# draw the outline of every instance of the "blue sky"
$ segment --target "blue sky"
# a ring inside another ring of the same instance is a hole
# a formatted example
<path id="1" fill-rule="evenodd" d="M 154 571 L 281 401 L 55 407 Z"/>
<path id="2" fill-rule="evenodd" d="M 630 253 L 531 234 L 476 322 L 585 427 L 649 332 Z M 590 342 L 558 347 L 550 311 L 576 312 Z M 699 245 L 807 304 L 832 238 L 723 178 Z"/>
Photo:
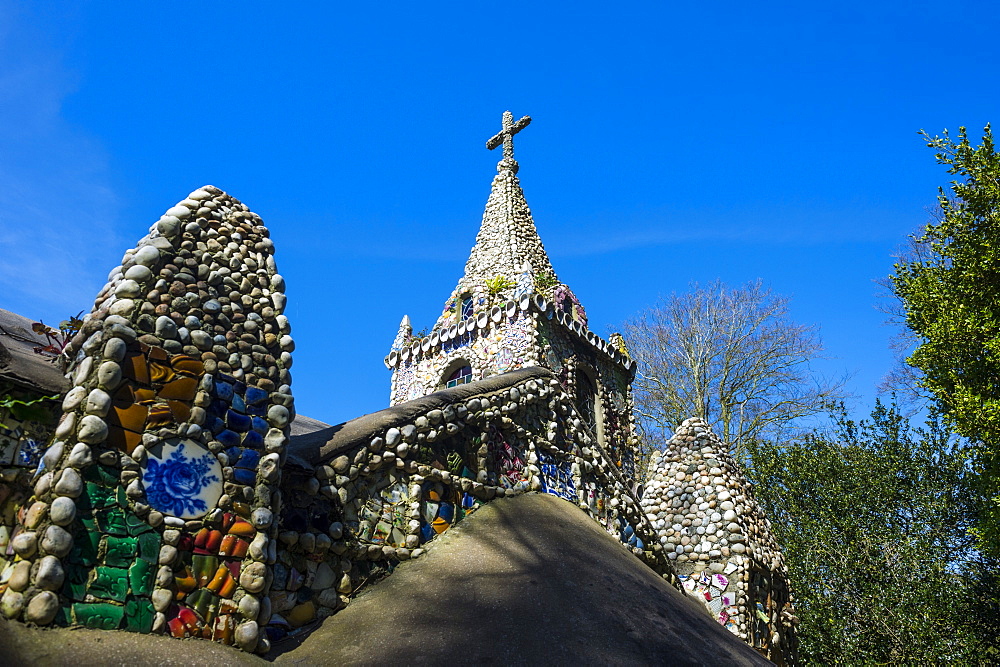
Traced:
<path id="1" fill-rule="evenodd" d="M 377 10 L 337 3 L 238 3 L 0 2 L 0 306 L 51 323 L 90 306 L 108 272 L 163 211 L 204 183 L 219 186 L 260 214 L 272 231 L 289 294 L 288 313 L 296 340 L 294 386 L 299 412 L 333 423 L 383 408 L 388 402 L 389 372 L 381 365 L 403 313 L 419 328 L 431 325 L 460 275 L 473 243 L 499 155 L 483 148 L 507 108 L 534 121 L 515 141 L 522 185 L 556 272 L 583 300 L 594 330 L 602 335 L 661 295 L 720 278 L 734 285 L 759 278 L 789 297 L 794 319 L 819 326 L 830 357 L 816 366 L 829 376 L 850 373 L 859 411 L 866 413 L 892 360 L 874 280 L 891 272 L 893 252 L 924 222 L 947 175 L 915 133 L 967 125 L 975 137 L 1000 102 L 996 2 L 711 3 L 633 3 L 614 9 L 607 3 L 379 3 Z"/>

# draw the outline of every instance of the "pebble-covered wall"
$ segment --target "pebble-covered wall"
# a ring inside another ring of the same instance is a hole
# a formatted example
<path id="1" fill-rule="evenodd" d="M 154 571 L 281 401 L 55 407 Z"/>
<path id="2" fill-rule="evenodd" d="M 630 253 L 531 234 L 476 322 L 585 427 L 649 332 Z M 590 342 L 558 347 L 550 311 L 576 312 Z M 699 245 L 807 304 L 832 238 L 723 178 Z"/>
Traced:
<path id="1" fill-rule="evenodd" d="M 284 284 L 274 265 L 272 242 L 258 215 L 216 188 L 206 185 L 167 211 L 113 270 L 70 350 L 72 389 L 66 394 L 53 442 L 42 457 L 20 531 L 10 542 L 17 558 L 0 602 L 3 615 L 43 625 L 51 623 L 209 638 L 253 651 L 269 646 L 259 628 L 269 620 L 270 565 L 276 557 L 274 507 L 280 505 L 281 460 L 293 411 L 289 372 L 293 344 L 284 315 Z"/>
<path id="2" fill-rule="evenodd" d="M 552 372 L 539 368 L 529 368 L 454 388 L 348 422 L 321 451 L 301 456 L 293 449 L 285 467 L 285 497 L 271 597 L 273 615 L 267 633 L 277 640 L 315 620 L 333 614 L 364 586 L 391 572 L 399 562 L 420 556 L 428 543 L 486 501 L 529 491 L 552 493 L 578 505 L 637 555 L 671 580 L 670 567 L 635 496 L 618 467 L 588 433 L 571 399 Z"/>
<path id="3" fill-rule="evenodd" d="M 769 522 L 754 497 L 752 488 L 725 446 L 702 419 L 692 418 L 684 421 L 662 451 L 653 455 L 641 503 L 656 532 L 656 539 L 664 548 L 684 589 L 708 608 L 712 616 L 738 636 L 778 664 L 794 664 L 796 646 L 794 613 L 786 566 L 780 549 L 772 535 Z"/>
<path id="4" fill-rule="evenodd" d="M 58 403 L 52 400 L 28 405 L 15 405 L 10 408 L 0 408 L 0 591 L 4 590 L 14 572 L 16 556 L 12 541 L 23 529 L 17 522 L 18 513 L 26 509 L 25 503 L 31 494 L 32 480 L 52 435 L 58 413 Z M 6 383 L 0 383 L 0 394 L 29 404 L 42 397 L 39 393 L 21 390 Z"/>

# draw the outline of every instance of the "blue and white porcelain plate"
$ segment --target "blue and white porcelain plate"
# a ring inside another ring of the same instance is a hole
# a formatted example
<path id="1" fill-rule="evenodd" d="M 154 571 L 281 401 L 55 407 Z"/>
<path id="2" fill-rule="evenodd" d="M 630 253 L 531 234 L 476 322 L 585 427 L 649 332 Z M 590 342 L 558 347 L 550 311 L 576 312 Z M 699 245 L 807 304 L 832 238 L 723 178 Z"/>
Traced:
<path id="1" fill-rule="evenodd" d="M 145 472 L 143 476 L 148 504 L 153 508 L 165 514 L 188 520 L 200 518 L 215 506 L 223 491 L 223 477 L 221 465 L 217 458 L 201 444 L 188 439 L 172 438 L 149 449 Z"/>

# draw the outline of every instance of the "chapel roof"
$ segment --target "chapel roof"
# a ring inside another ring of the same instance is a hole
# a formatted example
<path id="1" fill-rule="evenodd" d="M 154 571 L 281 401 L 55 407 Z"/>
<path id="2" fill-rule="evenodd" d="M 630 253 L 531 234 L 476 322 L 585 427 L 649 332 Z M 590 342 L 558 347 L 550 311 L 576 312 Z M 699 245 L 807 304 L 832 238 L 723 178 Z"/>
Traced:
<path id="1" fill-rule="evenodd" d="M 33 320 L 0 308 L 0 379 L 6 380 L 23 387 L 45 394 L 58 394 L 68 389 L 68 383 L 53 357 L 34 352 L 34 348 L 47 345 L 49 341 L 32 330 Z"/>

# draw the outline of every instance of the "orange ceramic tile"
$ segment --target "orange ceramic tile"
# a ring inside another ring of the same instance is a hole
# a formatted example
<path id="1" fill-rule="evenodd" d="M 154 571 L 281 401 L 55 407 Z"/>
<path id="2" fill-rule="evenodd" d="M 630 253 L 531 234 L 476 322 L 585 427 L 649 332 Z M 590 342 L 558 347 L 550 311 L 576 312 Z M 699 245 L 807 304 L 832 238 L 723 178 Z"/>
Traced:
<path id="1" fill-rule="evenodd" d="M 232 525 L 228 534 L 246 537 L 250 537 L 255 536 L 256 532 L 252 525 L 248 521 L 238 520 Z"/>
<path id="2" fill-rule="evenodd" d="M 143 404 L 149 404 L 153 402 L 156 395 L 154 390 L 143 388 L 134 388 L 135 402 Z"/>
<path id="3" fill-rule="evenodd" d="M 147 426 L 161 426 L 169 424 L 173 422 L 173 416 L 168 405 L 160 403 L 150 406 L 147 421 Z"/>
<path id="4" fill-rule="evenodd" d="M 208 536 L 205 545 L 205 549 L 211 553 L 217 553 L 218 551 L 224 536 L 222 532 L 218 530 L 211 530 Z"/>
<path id="5" fill-rule="evenodd" d="M 236 543 L 234 546 L 233 551 L 231 555 L 236 558 L 241 558 L 245 557 L 248 551 L 250 542 L 240 538 L 236 538 Z"/>
<path id="6" fill-rule="evenodd" d="M 451 525 L 441 517 L 436 517 L 432 523 L 432 527 L 438 535 L 447 530 Z"/>
<path id="7" fill-rule="evenodd" d="M 142 438 L 142 434 L 128 430 L 124 430 L 123 432 L 125 440 L 125 452 L 129 455 L 131 455 L 133 451 L 141 442 Z"/>
<path id="8" fill-rule="evenodd" d="M 224 564 L 219 566 L 211 580 L 208 583 L 206 587 L 211 591 L 218 594 L 228 580 L 232 578 L 228 569 Z"/>
<path id="9" fill-rule="evenodd" d="M 197 390 L 198 380 L 192 377 L 178 376 L 174 376 L 173 380 L 166 383 L 157 393 L 158 398 L 188 401 L 192 400 Z"/>
<path id="10" fill-rule="evenodd" d="M 171 361 L 174 371 L 195 376 L 200 376 L 204 371 L 204 364 L 200 361 L 191 358 L 184 355 L 176 355 Z"/>
<path id="11" fill-rule="evenodd" d="M 174 400 L 170 400 L 168 403 L 175 422 L 181 423 L 187 421 L 191 411 L 190 406 L 183 402 Z"/>
<path id="12" fill-rule="evenodd" d="M 148 350 L 147 355 L 150 360 L 159 360 L 163 361 L 168 359 L 168 353 L 162 348 L 154 346 L 150 346 Z"/>
<path id="13" fill-rule="evenodd" d="M 225 581 L 217 594 L 222 598 L 229 600 L 228 599 L 232 598 L 237 588 L 237 581 L 230 575 Z"/>
<path id="14" fill-rule="evenodd" d="M 148 384 L 150 379 L 148 369 L 145 358 L 140 354 L 134 354 L 126 356 L 122 363 L 123 377 L 130 379 L 142 384 Z"/>
<path id="15" fill-rule="evenodd" d="M 240 502 L 233 502 L 233 508 L 238 515 L 244 518 L 248 519 L 250 516 L 250 508 L 249 504 Z"/>
<path id="16" fill-rule="evenodd" d="M 133 403 L 132 405 L 120 407 L 116 404 L 109 415 L 109 420 L 112 425 L 117 425 L 123 428 L 134 432 L 141 433 L 145 430 L 145 425 L 149 410 L 146 406 Z"/>
<path id="17" fill-rule="evenodd" d="M 174 575 L 175 583 L 179 591 L 186 593 L 193 591 L 197 586 L 197 582 L 190 568 L 186 567 L 184 570 Z"/>
<path id="18" fill-rule="evenodd" d="M 169 381 L 175 377 L 173 370 L 167 362 L 150 359 L 148 363 L 150 380 L 154 383 L 164 383 Z"/>

